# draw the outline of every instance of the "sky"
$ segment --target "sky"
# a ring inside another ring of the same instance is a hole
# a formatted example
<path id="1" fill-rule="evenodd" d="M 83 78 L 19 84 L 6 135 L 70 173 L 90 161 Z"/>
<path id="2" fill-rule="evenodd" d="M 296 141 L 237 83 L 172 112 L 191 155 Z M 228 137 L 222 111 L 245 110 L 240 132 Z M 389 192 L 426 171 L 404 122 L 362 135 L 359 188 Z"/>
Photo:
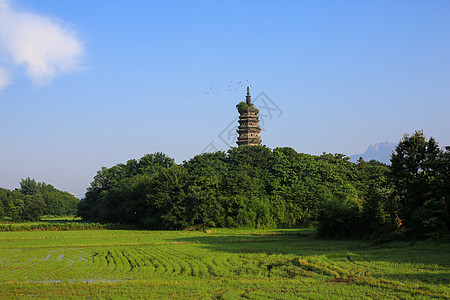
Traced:
<path id="1" fill-rule="evenodd" d="M 235 145 L 236 103 L 245 100 L 246 87 L 250 86 L 252 99 L 260 110 L 262 143 L 270 148 L 291 147 L 299 152 L 312 154 L 341 153 L 348 155 L 363 153 L 370 144 L 387 141 L 396 143 L 405 135 L 421 129 L 427 137 L 433 136 L 442 147 L 450 144 L 450 1 L 172 1 L 0 0 L 0 188 L 18 189 L 20 180 L 28 177 L 76 194 L 81 199 L 98 170 L 141 157 L 148 153 L 163 152 L 179 163 L 205 151 L 226 150 Z"/>

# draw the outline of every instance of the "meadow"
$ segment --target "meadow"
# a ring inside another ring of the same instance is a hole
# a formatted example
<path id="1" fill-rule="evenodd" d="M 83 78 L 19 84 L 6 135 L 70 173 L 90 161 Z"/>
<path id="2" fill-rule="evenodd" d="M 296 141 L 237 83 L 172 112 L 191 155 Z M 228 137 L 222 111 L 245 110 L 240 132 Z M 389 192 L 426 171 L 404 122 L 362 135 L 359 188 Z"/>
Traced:
<path id="1" fill-rule="evenodd" d="M 40 230 L 0 232 L 0 299 L 29 298 L 51 299 L 60 298 L 184 298 L 227 299 L 231 298 L 318 299 L 366 298 L 377 299 L 395 298 L 440 299 L 450 299 L 450 244 L 426 241 L 414 242 L 392 242 L 380 245 L 354 240 L 316 240 L 314 229 L 272 229 L 268 230 L 220 229 L 201 231 L 100 230 Z"/>

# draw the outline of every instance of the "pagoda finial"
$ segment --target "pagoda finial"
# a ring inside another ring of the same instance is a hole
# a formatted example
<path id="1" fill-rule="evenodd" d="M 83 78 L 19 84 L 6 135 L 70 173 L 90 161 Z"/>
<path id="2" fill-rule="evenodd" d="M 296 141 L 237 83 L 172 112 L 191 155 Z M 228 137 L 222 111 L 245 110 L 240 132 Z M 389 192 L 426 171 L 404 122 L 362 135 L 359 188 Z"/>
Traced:
<path id="1" fill-rule="evenodd" d="M 247 91 L 246 100 L 247 105 L 250 105 L 251 103 L 251 98 L 250 94 L 249 87 L 247 87 Z"/>

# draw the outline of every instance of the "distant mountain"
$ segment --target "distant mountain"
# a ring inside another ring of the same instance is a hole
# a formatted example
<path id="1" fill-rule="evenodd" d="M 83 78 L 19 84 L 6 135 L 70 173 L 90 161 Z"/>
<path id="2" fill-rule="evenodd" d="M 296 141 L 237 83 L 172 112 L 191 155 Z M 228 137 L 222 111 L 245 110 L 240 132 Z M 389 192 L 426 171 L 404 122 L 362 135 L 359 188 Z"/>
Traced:
<path id="1" fill-rule="evenodd" d="M 369 146 L 367 149 L 365 153 L 361 154 L 350 155 L 350 161 L 355 162 L 361 157 L 365 160 L 363 161 L 369 161 L 373 159 L 386 164 L 390 164 L 390 161 L 391 155 L 397 145 L 396 143 L 382 142 L 380 143 L 375 143 Z"/>

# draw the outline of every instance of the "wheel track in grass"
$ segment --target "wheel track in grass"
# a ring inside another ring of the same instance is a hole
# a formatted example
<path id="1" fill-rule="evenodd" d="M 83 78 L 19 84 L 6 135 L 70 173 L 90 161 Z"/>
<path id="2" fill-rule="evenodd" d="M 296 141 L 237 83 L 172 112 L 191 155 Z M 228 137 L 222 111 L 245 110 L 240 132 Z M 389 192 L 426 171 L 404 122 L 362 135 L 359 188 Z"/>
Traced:
<path id="1" fill-rule="evenodd" d="M 13 261 L 18 259 L 21 256 L 16 252 L 19 251 L 15 249 L 13 250 L 10 249 L 9 252 L 11 252 L 10 254 L 2 258 L 2 261 L 0 269 L 0 278 L 1 278 L 7 275 L 11 272 L 12 267 L 11 266 Z M 30 260 L 36 259 L 36 256 L 33 257 L 28 259 L 27 261 L 32 261 Z"/>
<path id="2" fill-rule="evenodd" d="M 186 259 L 186 258 L 183 253 L 176 251 L 172 251 L 171 256 L 178 262 L 176 263 L 180 266 L 180 270 L 179 275 L 186 275 L 191 276 L 192 274 L 192 268 L 191 266 Z"/>
<path id="3" fill-rule="evenodd" d="M 102 254 L 103 258 L 102 256 L 101 260 L 104 265 L 103 264 L 103 269 L 99 275 L 100 276 L 101 275 L 102 277 L 109 276 L 110 276 L 115 273 L 116 263 L 115 265 L 114 258 L 111 253 L 111 249 L 105 249 L 105 250 Z"/>
<path id="4" fill-rule="evenodd" d="M 153 257 L 158 259 L 161 263 L 163 263 L 166 269 L 165 273 L 170 276 L 173 276 L 182 275 L 183 265 L 182 259 L 179 258 L 178 255 L 174 255 L 172 251 L 171 251 L 167 248 L 159 249 L 159 247 L 154 247 L 151 252 L 147 251 L 147 255 L 152 255 Z M 185 265 L 183 269 L 187 269 Z"/>
<path id="5" fill-rule="evenodd" d="M 18 273 L 17 278 L 31 271 L 32 278 L 41 279 L 41 274 L 47 279 L 66 277 L 70 274 L 85 273 L 87 277 L 98 278 L 120 274 L 124 271 L 135 273 L 141 272 L 149 276 L 169 276 L 173 277 L 180 276 L 221 276 L 230 272 L 229 268 L 233 266 L 232 260 L 226 256 L 202 256 L 194 253 L 190 250 L 184 250 L 174 249 L 165 245 L 158 245 L 150 248 L 113 247 L 94 251 L 68 250 L 42 252 L 38 255 L 22 260 L 25 254 L 19 252 L 14 258 L 18 263 L 8 264 L 15 266 L 1 269 L 4 276 L 12 271 Z"/>
<path id="6" fill-rule="evenodd" d="M 86 268 L 91 277 L 115 276 L 124 271 L 135 273 L 137 277 L 162 275 L 167 276 L 199 276 L 224 277 L 236 275 L 261 276 L 266 276 L 268 266 L 266 262 L 268 258 L 262 257 L 251 259 L 241 254 L 226 254 L 214 255 L 201 251 L 195 254 L 194 249 L 181 249 L 174 246 L 156 245 L 151 248 L 114 247 L 98 251 L 86 252 L 79 250 L 69 250 L 41 252 L 37 255 L 32 256 L 21 250 L 10 257 L 3 256 L 0 276 L 4 277 L 12 272 L 16 273 L 15 277 L 25 276 L 31 269 L 34 277 L 40 275 L 46 277 L 59 277 L 66 273 L 74 273 L 70 269 Z M 272 276 L 290 277 L 294 276 L 324 276 L 332 280 L 348 280 L 345 278 L 360 278 L 368 274 L 361 269 L 363 263 L 357 262 L 351 264 L 329 261 L 327 257 L 303 257 L 301 262 L 281 256 L 273 258 Z M 11 259 L 18 263 L 11 264 Z M 87 261 L 91 262 L 85 267 Z M 208 255 L 202 256 L 202 252 Z M 85 257 L 91 256 L 89 260 Z M 353 260 L 357 259 L 356 254 Z"/>
<path id="7" fill-rule="evenodd" d="M 46 272 L 42 273 L 43 278 L 55 278 L 62 279 L 66 277 L 69 272 L 70 275 L 70 272 L 71 266 L 69 261 L 62 261 L 58 258 L 60 257 L 55 256 L 52 261 L 53 269 Z"/>
<path id="8" fill-rule="evenodd" d="M 166 268 L 164 261 L 159 258 L 159 257 L 155 255 L 155 249 L 150 250 L 146 250 L 142 249 L 141 253 L 145 256 L 146 256 L 150 263 L 151 263 L 152 269 L 154 274 L 161 275 L 165 273 L 167 269 Z"/>
<path id="9" fill-rule="evenodd" d="M 191 275 L 191 268 L 189 264 L 187 262 L 182 253 L 175 251 L 174 251 L 167 248 L 163 250 L 159 250 L 157 253 L 162 256 L 165 254 L 169 259 L 170 257 L 172 271 L 170 274 L 171 276 L 184 275 Z"/>
<path id="10" fill-rule="evenodd" d="M 47 278 L 51 274 L 55 273 L 56 274 L 62 271 L 67 268 L 67 264 L 66 264 L 59 259 L 58 258 L 61 253 L 55 251 L 51 251 L 47 253 L 44 253 L 36 259 L 34 264 L 25 266 L 28 268 L 23 269 L 21 274 L 17 274 L 17 276 L 23 276 L 26 278 L 32 279 Z"/>
<path id="11" fill-rule="evenodd" d="M 157 254 L 163 256 L 165 253 L 166 257 L 170 257 L 171 261 L 173 261 L 172 265 L 172 269 L 177 271 L 173 273 L 176 273 L 171 275 L 176 275 L 176 274 L 180 275 L 184 274 L 186 275 L 190 275 L 190 273 L 186 272 L 192 268 L 186 263 L 186 261 L 181 253 L 174 251 L 167 247 L 161 250 L 159 248 Z"/>
<path id="12" fill-rule="evenodd" d="M 39 270 L 42 266 L 42 264 L 41 263 L 46 261 L 45 258 L 49 256 L 52 251 L 48 252 L 43 253 L 45 254 L 39 255 L 35 255 L 32 259 L 28 259 L 22 262 L 19 262 L 18 265 L 12 264 L 13 268 L 8 270 L 4 276 L 9 277 L 12 273 L 16 277 L 24 276 L 28 276 L 30 268 L 32 271 L 33 269 L 32 274 Z M 15 256 L 13 261 L 15 260 L 19 260 L 22 258 L 20 254 L 22 254 L 22 256 L 27 254 L 27 251 L 22 251 L 21 249 L 21 251 L 16 257 Z"/>
<path id="13" fill-rule="evenodd" d="M 229 270 L 231 266 L 231 265 L 227 263 L 227 257 L 223 255 L 218 255 L 213 258 L 213 262 L 217 267 L 219 271 L 220 269 L 220 274 L 221 276 L 225 276 L 229 274 Z"/>
<path id="14" fill-rule="evenodd" d="M 126 247 L 117 249 L 113 248 L 90 252 L 80 253 L 79 250 L 72 253 L 66 252 L 52 252 L 43 253 L 38 257 L 31 259 L 34 263 L 30 265 L 30 258 L 26 260 L 28 267 L 32 267 L 35 279 L 36 274 L 41 274 L 47 279 L 66 277 L 65 273 L 71 274 L 73 269 L 82 268 L 86 269 L 86 277 L 94 278 L 116 277 L 124 272 L 136 273 L 136 277 L 151 276 L 205 276 L 210 277 L 243 275 L 248 276 L 265 276 L 267 266 L 260 262 L 262 258 L 256 260 L 252 260 L 240 255 L 207 255 L 195 254 L 190 251 L 171 249 L 164 247 L 155 247 L 151 249 L 133 248 Z M 342 275 L 337 275 L 336 266 L 330 269 L 325 262 L 309 260 L 303 263 L 297 263 L 298 267 L 315 274 L 322 273 L 326 270 L 327 275 L 337 278 Z M 289 268 L 289 260 L 278 258 L 274 260 L 283 262 L 274 268 Z M 291 272 L 289 276 L 304 274 L 304 272 Z M 87 261 L 86 256 L 90 256 L 90 263 L 86 265 Z M 284 277 L 289 275 L 281 275 L 284 271 L 277 274 Z"/>
<path id="15" fill-rule="evenodd" d="M 165 268 L 164 274 L 165 272 L 167 276 L 168 275 L 173 272 L 173 268 L 170 262 L 165 255 L 159 255 L 158 259 L 159 259 L 162 264 L 164 265 L 164 270 Z"/>
<path id="16" fill-rule="evenodd" d="M 134 259 L 138 267 L 139 268 L 143 268 L 147 267 L 147 263 L 146 263 L 145 259 L 140 252 L 136 251 L 138 250 L 134 248 L 133 249 L 129 249 L 129 252 L 130 254 Z"/>
<path id="17" fill-rule="evenodd" d="M 86 269 L 89 263 L 89 259 L 83 256 L 78 255 L 74 255 L 74 263 L 72 265 L 73 268 L 77 268 L 77 265 L 80 264 L 80 268 L 82 269 Z M 86 255 L 86 253 L 83 254 Z"/>
<path id="18" fill-rule="evenodd" d="M 146 250 L 146 254 L 152 256 L 160 262 L 166 267 L 165 273 L 171 276 L 186 275 L 192 276 L 207 275 L 207 266 L 197 257 L 189 254 L 183 251 L 179 251 L 171 249 L 167 247 L 159 248 L 161 247 L 155 247 L 150 252 Z"/>
<path id="19" fill-rule="evenodd" d="M 92 262 L 90 266 L 93 267 L 95 263 L 96 258 L 99 254 L 98 252 L 94 252 L 94 253 L 91 257 Z"/>
<path id="20" fill-rule="evenodd" d="M 176 250 L 172 250 L 170 254 L 174 257 L 178 257 L 179 260 L 189 265 L 190 273 L 189 275 L 194 276 L 210 276 L 211 274 L 209 270 L 214 268 L 208 261 L 205 256 L 194 255 L 188 252 Z"/>
<path id="21" fill-rule="evenodd" d="M 116 264 L 114 256 L 113 256 L 111 251 L 109 250 L 108 250 L 106 255 L 105 258 L 107 262 L 107 265 L 113 267 L 114 269 L 116 268 Z"/>
<path id="22" fill-rule="evenodd" d="M 158 258 L 154 255 L 154 251 L 152 248 L 151 252 L 146 250 L 142 250 L 142 254 L 147 257 L 151 264 L 153 272 L 151 273 L 162 275 L 165 271 L 166 269 L 163 262 Z"/>
<path id="23" fill-rule="evenodd" d="M 28 270 L 32 269 L 33 278 L 40 274 L 48 279 L 66 277 L 65 273 L 71 274 L 73 269 L 81 268 L 85 270 L 86 276 L 92 278 L 115 277 L 119 274 L 123 275 L 123 272 L 136 273 L 129 278 L 148 276 L 177 276 L 224 277 L 240 275 L 247 276 L 266 276 L 268 266 L 261 262 L 264 258 L 251 259 L 240 254 L 216 255 L 205 255 L 194 253 L 192 249 L 184 250 L 159 245 L 151 248 L 134 248 L 128 247 L 112 248 L 80 253 L 81 250 L 76 250 L 72 253 L 65 251 L 57 252 L 53 251 L 42 253 L 38 256 L 34 256 L 25 260 L 12 271 L 18 273 L 18 278 L 25 273 L 21 269 L 26 266 Z M 352 273 L 352 276 L 360 275 L 358 270 L 349 269 L 345 270 L 335 265 L 331 267 L 324 261 L 312 258 L 294 263 L 284 258 L 275 257 L 272 274 L 284 277 L 300 276 L 306 272 L 310 274 L 330 276 L 332 278 L 344 277 L 344 273 Z M 8 273 L 12 270 L 4 268 L 2 274 Z M 296 267 L 303 270 L 294 271 Z M 21 258 L 16 256 L 16 261 Z M 279 268 L 278 272 L 274 272 Z"/>
<path id="24" fill-rule="evenodd" d="M 169 271 L 168 269 L 169 274 L 167 275 L 172 276 L 177 276 L 181 274 L 181 270 L 182 270 L 181 264 L 179 258 L 169 251 L 165 251 L 167 255 L 166 257 L 167 259 L 167 263 L 170 267 Z"/>
<path id="25" fill-rule="evenodd" d="M 102 250 L 100 251 L 94 251 L 91 258 L 92 258 L 92 262 L 90 266 L 88 266 L 87 270 L 86 270 L 88 274 L 90 274 L 91 278 L 97 278 L 94 276 L 99 276 L 99 274 L 108 273 L 104 271 L 106 270 L 108 264 L 106 260 L 107 250 Z"/>
<path id="26" fill-rule="evenodd" d="M 132 270 L 135 268 L 136 264 L 134 260 L 127 254 L 126 250 L 120 250 L 120 251 L 122 255 L 128 262 L 128 272 L 134 271 Z"/>
<path id="27" fill-rule="evenodd" d="M 407 281 L 405 276 L 397 278 L 389 277 L 379 277 L 379 273 L 398 271 L 399 276 L 416 265 L 405 262 L 378 261 L 376 265 L 365 264 L 359 254 L 342 252 L 332 257 L 325 254 L 308 256 L 291 254 L 267 254 L 254 251 L 247 255 L 245 251 L 240 252 L 208 251 L 196 245 L 158 243 L 150 245 L 139 244 L 135 246 L 122 244 L 112 245 L 81 246 L 80 248 L 66 248 L 53 250 L 49 247 L 30 249 L 5 249 L 0 264 L 0 280 L 4 282 L 9 274 L 12 282 L 28 281 L 48 284 L 80 282 L 105 282 L 133 280 L 183 280 L 182 276 L 196 278 L 191 280 L 202 280 L 201 277 L 212 277 L 208 280 L 244 278 L 255 280 L 262 277 L 270 277 L 271 281 L 296 278 L 313 278 L 318 284 L 333 285 L 338 289 L 347 285 L 372 287 L 385 290 L 392 294 L 413 297 L 417 295 L 428 298 L 446 298 L 448 289 L 441 288 L 434 294 L 435 285 L 423 283 L 419 289 L 414 288 L 415 281 Z M 249 288 L 249 293 L 244 295 L 251 297 L 259 294 Z M 426 271 L 432 266 L 418 265 Z M 442 272 L 449 269 L 441 266 Z M 377 274 L 372 275 L 375 269 Z M 31 274 L 28 278 L 27 273 Z"/>
<path id="28" fill-rule="evenodd" d="M 146 267 L 148 271 L 154 272 L 155 271 L 155 267 L 152 262 L 148 255 L 145 255 L 145 253 L 143 249 L 136 249 L 136 252 L 140 254 L 142 257 L 142 261 L 144 262 L 144 266 Z"/>
<path id="29" fill-rule="evenodd" d="M 115 272 L 119 272 L 122 273 L 122 272 L 127 270 L 128 268 L 128 261 L 123 257 L 122 252 L 117 249 L 112 249 L 111 251 L 114 258 L 115 263 L 114 270 Z"/>
<path id="30" fill-rule="evenodd" d="M 58 274 L 57 278 L 61 279 L 70 278 L 74 273 L 76 274 L 77 267 L 73 267 L 74 265 L 77 266 L 79 262 L 83 262 L 83 261 L 79 255 L 79 250 L 63 250 L 61 251 L 63 252 L 58 255 L 58 263 L 63 267 L 58 271 L 53 273 L 53 276 L 57 274 Z"/>
<path id="31" fill-rule="evenodd" d="M 200 260 L 202 260 L 206 267 L 208 271 L 208 275 L 211 276 L 220 276 L 220 272 L 217 265 L 214 261 L 214 256 L 205 256 Z"/>

